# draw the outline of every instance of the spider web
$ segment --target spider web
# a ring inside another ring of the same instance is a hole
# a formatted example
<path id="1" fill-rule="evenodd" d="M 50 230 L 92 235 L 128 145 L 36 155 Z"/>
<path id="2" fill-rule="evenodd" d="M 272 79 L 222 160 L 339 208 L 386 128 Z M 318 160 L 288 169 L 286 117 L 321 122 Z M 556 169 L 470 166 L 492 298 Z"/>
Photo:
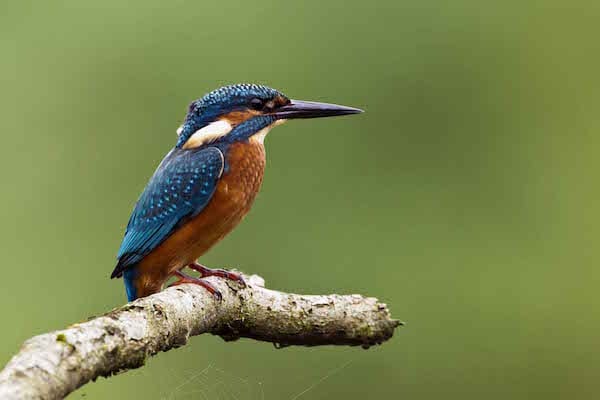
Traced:
<path id="1" fill-rule="evenodd" d="M 174 387 L 169 389 L 167 393 L 160 396 L 160 400 L 180 400 L 189 399 L 212 400 L 266 400 L 265 387 L 260 380 L 245 378 L 229 372 L 211 363 L 199 370 L 192 370 L 176 376 L 174 372 L 170 372 L 174 381 L 179 383 Z M 310 398 L 308 393 L 314 391 L 327 380 L 345 369 L 353 362 L 353 357 L 326 371 L 317 378 L 307 383 L 304 389 L 290 394 L 287 400 L 301 400 Z"/>

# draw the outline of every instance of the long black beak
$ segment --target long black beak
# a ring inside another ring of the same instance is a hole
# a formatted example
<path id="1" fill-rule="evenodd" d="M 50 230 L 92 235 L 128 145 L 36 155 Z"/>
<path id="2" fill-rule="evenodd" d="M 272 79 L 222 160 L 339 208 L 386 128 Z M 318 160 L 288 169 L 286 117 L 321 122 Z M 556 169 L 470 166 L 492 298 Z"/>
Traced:
<path id="1" fill-rule="evenodd" d="M 296 119 L 328 117 L 345 115 L 362 113 L 364 110 L 333 104 L 295 100 L 291 100 L 290 104 L 281 107 L 275 110 L 275 115 L 279 119 Z"/>

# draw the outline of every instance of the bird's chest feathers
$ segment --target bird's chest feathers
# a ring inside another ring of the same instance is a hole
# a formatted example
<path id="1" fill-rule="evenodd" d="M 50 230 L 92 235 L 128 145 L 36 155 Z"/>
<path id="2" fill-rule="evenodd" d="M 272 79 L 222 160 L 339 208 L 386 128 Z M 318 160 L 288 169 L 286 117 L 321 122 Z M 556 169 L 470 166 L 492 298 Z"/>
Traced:
<path id="1" fill-rule="evenodd" d="M 262 183 L 265 165 L 265 152 L 262 144 L 250 141 L 231 144 L 225 153 L 226 166 L 209 203 L 206 208 L 195 217 L 191 224 L 195 235 L 199 234 L 203 237 L 207 238 L 214 235 L 214 240 L 218 240 L 226 234 L 237 225 L 250 209 Z"/>
<path id="2" fill-rule="evenodd" d="M 217 186 L 215 194 L 215 200 L 222 201 L 224 206 L 245 208 L 250 206 L 259 190 L 262 183 L 266 161 L 264 146 L 259 142 L 250 140 L 249 142 L 240 142 L 232 144 L 229 148 L 226 155 L 226 168 Z"/>

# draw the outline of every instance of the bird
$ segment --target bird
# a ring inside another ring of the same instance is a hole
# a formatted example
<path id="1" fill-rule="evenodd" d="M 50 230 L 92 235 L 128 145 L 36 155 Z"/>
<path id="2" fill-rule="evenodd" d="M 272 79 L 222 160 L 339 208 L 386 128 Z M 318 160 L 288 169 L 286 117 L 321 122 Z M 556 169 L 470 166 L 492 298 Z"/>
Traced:
<path id="1" fill-rule="evenodd" d="M 175 145 L 162 160 L 138 199 L 128 222 L 111 278 L 123 277 L 128 302 L 159 292 L 172 277 L 176 279 L 170 286 L 188 283 L 202 286 L 217 299 L 221 299 L 221 293 L 204 277 L 215 276 L 244 283 L 241 275 L 227 270 L 208 268 L 196 261 L 235 228 L 249 211 L 262 184 L 266 161 L 264 142 L 266 135 L 272 128 L 289 120 L 338 116 L 362 113 L 361 109 L 333 104 L 308 101 L 292 100 L 277 90 L 263 85 L 245 83 L 221 87 L 192 102 L 178 131 Z M 182 271 L 187 267 L 200 273 L 198 278 Z"/>

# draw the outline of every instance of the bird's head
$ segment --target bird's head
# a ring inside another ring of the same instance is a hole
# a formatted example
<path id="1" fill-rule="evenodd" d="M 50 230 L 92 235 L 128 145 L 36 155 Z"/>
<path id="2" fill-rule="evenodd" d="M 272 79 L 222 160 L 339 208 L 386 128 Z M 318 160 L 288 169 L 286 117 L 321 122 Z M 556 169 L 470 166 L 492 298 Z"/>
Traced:
<path id="1" fill-rule="evenodd" d="M 292 100 L 276 90 L 268 87 L 254 84 L 237 84 L 220 88 L 191 103 L 183 125 L 178 130 L 178 139 L 176 147 L 184 149 L 191 149 L 210 144 L 223 143 L 232 143 L 238 141 L 256 140 L 262 143 L 267 132 L 274 126 L 290 119 L 326 117 L 359 113 L 363 110 L 332 104 Z"/>

